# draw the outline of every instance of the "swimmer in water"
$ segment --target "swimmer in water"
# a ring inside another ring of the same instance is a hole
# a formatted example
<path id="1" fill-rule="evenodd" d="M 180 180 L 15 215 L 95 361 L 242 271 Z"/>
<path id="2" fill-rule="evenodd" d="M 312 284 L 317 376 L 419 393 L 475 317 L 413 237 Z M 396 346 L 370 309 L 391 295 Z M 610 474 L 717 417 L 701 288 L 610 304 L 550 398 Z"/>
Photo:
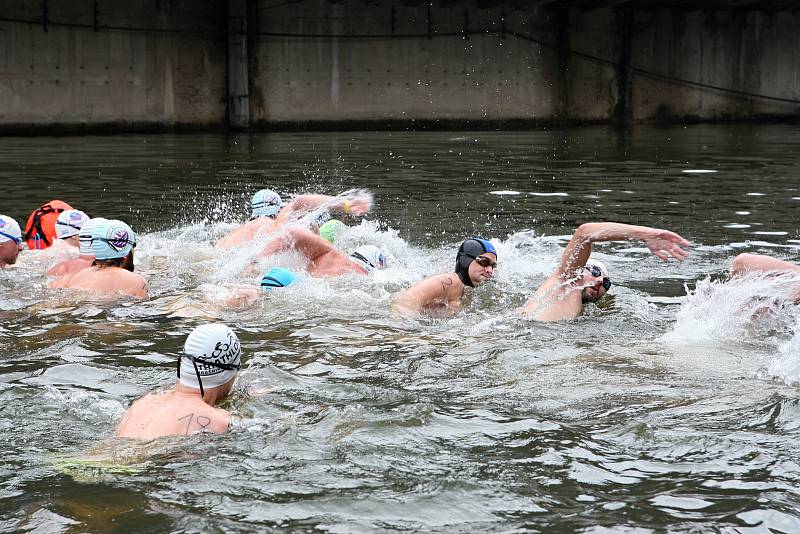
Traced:
<path id="1" fill-rule="evenodd" d="M 177 384 L 166 392 L 148 394 L 135 401 L 125 413 L 116 430 L 116 436 L 121 438 L 152 439 L 164 436 L 194 434 L 200 432 L 224 433 L 230 428 L 232 417 L 230 412 L 214 406 L 229 395 L 241 364 L 241 348 L 239 340 L 235 333 L 225 325 L 215 323 L 202 325 L 194 329 L 186 339 L 183 353 L 178 357 Z"/>
<path id="2" fill-rule="evenodd" d="M 56 264 L 48 270 L 47 276 L 54 277 L 59 277 L 74 273 L 91 266 L 95 258 L 92 252 L 91 245 L 91 235 L 94 228 L 98 222 L 106 219 L 98 218 L 93 218 L 83 222 L 77 235 L 78 241 L 79 257 L 64 260 Z M 59 227 L 57 222 L 56 230 L 58 231 Z M 70 235 L 69 239 L 73 239 Z"/>
<path id="3" fill-rule="evenodd" d="M 79 248 L 79 234 L 81 229 L 90 218 L 82 211 L 71 209 L 60 213 L 55 224 L 56 237 L 63 242 L 75 248 Z"/>
<path id="4" fill-rule="evenodd" d="M 795 275 L 800 279 L 800 266 L 794 264 L 789 262 L 768 256 L 755 254 L 744 253 L 735 257 L 732 263 L 730 274 L 731 278 L 740 277 L 752 273 L 759 273 L 779 275 Z M 800 304 L 800 283 L 793 291 L 792 298 L 795 304 Z"/>
<path id="5" fill-rule="evenodd" d="M 362 194 L 349 198 L 343 198 L 324 195 L 301 195 L 284 205 L 280 195 L 270 189 L 264 189 L 259 191 L 254 195 L 251 203 L 252 213 L 250 221 L 237 228 L 217 242 L 216 247 L 224 249 L 228 249 L 270 234 L 277 230 L 293 218 L 316 209 L 327 203 L 330 210 L 340 212 L 346 217 L 360 217 L 368 213 L 372 205 L 372 197 L 368 194 Z"/>
<path id="6" fill-rule="evenodd" d="M 22 238 L 20 226 L 13 218 L 4 215 L 0 215 L 0 269 L 3 269 L 10 265 L 15 264 L 20 251 L 22 250 Z"/>
<path id="7" fill-rule="evenodd" d="M 466 294 L 466 287 L 478 287 L 493 277 L 497 262 L 497 251 L 490 241 L 478 237 L 465 240 L 459 248 L 456 257 L 455 272 L 430 276 L 398 294 L 393 303 L 394 310 L 405 315 L 414 315 L 421 314 L 436 317 L 446 317 L 455 315 L 463 308 Z"/>
<path id="8" fill-rule="evenodd" d="M 126 223 L 116 220 L 103 220 L 96 224 L 92 234 L 92 251 L 95 259 L 90 267 L 51 281 L 49 286 L 53 288 L 66 288 L 90 290 L 102 293 L 116 294 L 142 298 L 148 296 L 149 291 L 148 284 L 142 276 L 134 273 L 134 259 L 133 250 L 137 242 L 136 234 Z"/>
<path id="9" fill-rule="evenodd" d="M 611 286 L 611 282 L 608 271 L 601 262 L 590 258 L 593 242 L 625 240 L 642 240 L 653 254 L 663 260 L 673 257 L 681 262 L 688 254 L 680 248 L 689 244 L 684 238 L 670 231 L 646 227 L 615 223 L 604 222 L 583 224 L 574 233 L 563 252 L 560 263 L 556 270 L 536 291 L 519 312 L 523 317 L 539 321 L 548 322 L 574 318 L 581 314 L 585 303 L 595 302 L 604 296 Z"/>
<path id="10" fill-rule="evenodd" d="M 297 228 L 287 228 L 281 236 L 271 240 L 261 252 L 259 257 L 268 257 L 281 252 L 292 251 L 299 253 L 305 260 L 304 270 L 313 277 L 338 276 L 351 273 L 362 275 L 369 275 L 376 269 L 382 269 L 386 267 L 387 261 L 385 254 L 377 247 L 373 245 L 363 245 L 355 249 L 349 256 L 334 247 L 324 239 L 309 230 Z"/>

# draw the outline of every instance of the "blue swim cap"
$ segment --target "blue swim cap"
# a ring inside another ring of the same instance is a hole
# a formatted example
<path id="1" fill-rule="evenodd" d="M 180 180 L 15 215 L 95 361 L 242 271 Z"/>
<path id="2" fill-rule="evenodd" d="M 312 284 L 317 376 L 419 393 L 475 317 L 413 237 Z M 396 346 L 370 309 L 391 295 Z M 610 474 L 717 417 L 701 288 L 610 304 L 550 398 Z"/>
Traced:
<path id="1" fill-rule="evenodd" d="M 295 273 L 288 269 L 280 267 L 273 267 L 265 274 L 261 281 L 261 287 L 266 290 L 270 290 L 274 288 L 282 287 L 286 287 L 295 283 L 298 281 L 297 276 Z"/>
<path id="2" fill-rule="evenodd" d="M 279 194 L 269 189 L 262 189 L 255 193 L 251 202 L 252 214 L 251 218 L 254 218 L 264 216 L 274 216 L 278 214 L 283 204 L 282 200 Z"/>
<path id="3" fill-rule="evenodd" d="M 129 254 L 137 242 L 137 236 L 127 224 L 118 220 L 103 220 L 96 225 L 93 231 L 91 244 L 93 254 L 97 260 L 103 260 L 123 258 Z"/>

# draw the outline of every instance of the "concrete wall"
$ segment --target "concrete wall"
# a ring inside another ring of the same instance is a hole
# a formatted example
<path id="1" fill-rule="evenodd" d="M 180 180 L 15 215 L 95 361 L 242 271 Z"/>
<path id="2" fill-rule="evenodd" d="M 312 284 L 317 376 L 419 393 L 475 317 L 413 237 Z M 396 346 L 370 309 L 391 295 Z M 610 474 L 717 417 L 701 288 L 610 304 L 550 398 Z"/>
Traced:
<path id="1" fill-rule="evenodd" d="M 641 68 L 679 78 L 746 92 L 785 98 L 800 101 L 800 15 L 791 11 L 775 12 L 742 11 L 688 12 L 661 10 L 637 13 L 633 52 L 633 64 Z M 707 88 L 703 89 L 638 74 L 634 88 L 634 118 L 645 119 L 657 116 L 709 119 L 760 116 L 800 115 L 800 102 L 792 103 L 745 97 Z"/>
<path id="2" fill-rule="evenodd" d="M 126 2 L 98 2 L 97 20 L 101 28 L 118 28 L 94 30 L 94 4 L 91 0 L 59 1 L 20 1 L 3 0 L 0 4 L 0 17 L 44 21 L 43 6 L 47 6 L 48 25 L 0 21 L 0 124 L 7 127 L 20 126 L 57 125 L 74 128 L 83 125 L 127 128 L 136 125 L 156 128 L 173 125 L 219 125 L 225 122 L 226 65 L 225 2 L 160 1 Z M 130 27 L 180 31 L 130 31 Z"/>
<path id="3" fill-rule="evenodd" d="M 525 2 L 482 9 L 472 0 L 427 3 L 410 1 L 384 2 L 361 0 L 280 2 L 249 0 L 246 19 L 248 69 L 239 69 L 247 78 L 238 86 L 248 87 L 249 123 L 255 128 L 334 126 L 369 123 L 377 127 L 409 121 L 447 126 L 465 122 L 493 125 L 564 121 L 606 121 L 615 116 L 637 120 L 797 117 L 800 113 L 798 102 L 778 102 L 691 85 L 687 81 L 800 101 L 800 40 L 797 15 L 791 12 L 642 10 L 599 8 L 528 7 Z M 229 82 L 228 0 L 193 2 L 189 0 L 148 0 L 141 2 L 78 0 L 0 0 L 0 130 L 58 125 L 71 128 L 106 126 L 113 128 L 223 127 L 228 124 L 228 88 L 238 84 Z"/>

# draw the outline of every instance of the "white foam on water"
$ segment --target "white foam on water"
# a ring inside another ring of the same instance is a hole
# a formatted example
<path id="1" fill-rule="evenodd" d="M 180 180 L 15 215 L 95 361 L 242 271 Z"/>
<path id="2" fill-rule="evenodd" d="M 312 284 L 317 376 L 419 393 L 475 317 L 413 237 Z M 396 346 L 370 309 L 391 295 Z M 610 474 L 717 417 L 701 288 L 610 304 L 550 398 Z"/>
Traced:
<path id="1" fill-rule="evenodd" d="M 531 192 L 530 195 L 542 197 L 565 197 L 569 196 L 569 194 L 565 192 L 542 193 L 540 193 L 542 192 Z"/>
<path id="2" fill-rule="evenodd" d="M 516 195 L 520 195 L 522 193 L 518 191 L 508 190 L 502 190 L 500 191 L 490 191 L 490 194 L 504 196 Z"/>
<path id="3" fill-rule="evenodd" d="M 793 334 L 791 338 L 780 345 L 778 352 L 768 367 L 767 372 L 772 376 L 778 378 L 788 384 L 793 385 L 800 384 L 800 316 L 793 326 Z"/>
<path id="4" fill-rule="evenodd" d="M 694 290 L 689 290 L 679 309 L 673 329 L 662 338 L 672 344 L 713 344 L 745 341 L 751 333 L 757 336 L 778 329 L 786 329 L 796 311 L 792 304 L 794 288 L 800 286 L 800 277 L 788 274 L 774 275 L 754 273 L 727 280 L 712 280 L 708 278 L 698 281 Z"/>
<path id="5" fill-rule="evenodd" d="M 717 170 L 705 169 L 688 169 L 680 171 L 683 173 L 690 174 L 704 174 L 715 173 L 719 172 Z"/>

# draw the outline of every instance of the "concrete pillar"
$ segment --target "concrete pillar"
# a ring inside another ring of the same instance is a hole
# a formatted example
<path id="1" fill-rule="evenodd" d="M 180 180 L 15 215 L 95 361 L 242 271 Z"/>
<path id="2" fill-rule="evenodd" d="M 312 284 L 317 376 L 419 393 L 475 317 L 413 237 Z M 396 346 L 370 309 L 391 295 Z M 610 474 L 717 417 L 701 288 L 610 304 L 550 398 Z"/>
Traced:
<path id="1" fill-rule="evenodd" d="M 247 32 L 247 0 L 228 0 L 228 124 L 233 129 L 248 129 L 250 125 L 248 63 Z"/>

